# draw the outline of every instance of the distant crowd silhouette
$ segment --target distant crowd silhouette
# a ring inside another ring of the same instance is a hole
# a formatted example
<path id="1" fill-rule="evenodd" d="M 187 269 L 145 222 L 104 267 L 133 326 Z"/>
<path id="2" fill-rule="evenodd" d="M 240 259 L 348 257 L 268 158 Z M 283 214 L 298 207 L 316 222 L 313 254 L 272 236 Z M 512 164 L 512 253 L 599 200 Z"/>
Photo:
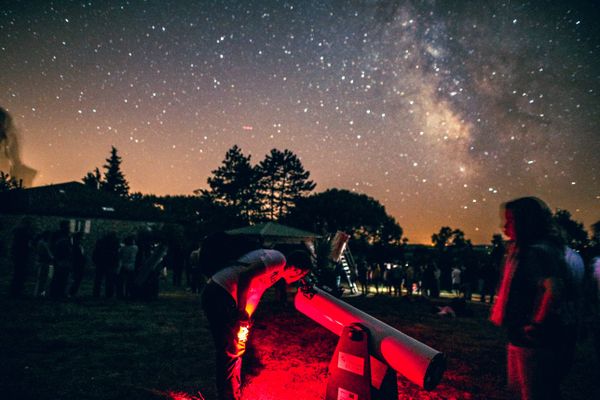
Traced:
<path id="1" fill-rule="evenodd" d="M 115 231 L 109 231 L 100 236 L 94 245 L 91 257 L 87 255 L 83 245 L 84 234 L 80 232 L 71 233 L 69 221 L 61 221 L 56 231 L 45 230 L 37 235 L 31 218 L 24 218 L 14 230 L 11 251 L 13 274 L 9 292 L 10 296 L 16 298 L 25 296 L 27 279 L 33 277 L 35 284 L 33 290 L 33 297 L 45 297 L 56 300 L 79 297 L 83 280 L 90 262 L 94 268 L 93 275 L 92 297 L 99 298 L 139 299 L 143 300 L 156 299 L 159 293 L 159 282 L 162 277 L 166 277 L 166 265 L 173 269 L 173 284 L 177 286 L 181 285 L 181 277 L 184 271 L 185 257 L 183 251 L 177 246 L 168 247 L 165 240 L 150 230 L 142 230 L 136 235 L 126 235 L 121 242 Z"/>
<path id="2" fill-rule="evenodd" d="M 410 262 L 402 264 L 383 264 L 377 263 L 369 264 L 361 260 L 356 265 L 352 275 L 353 284 L 350 289 L 353 292 L 359 292 L 363 295 L 376 294 L 387 294 L 393 296 L 405 296 L 410 297 L 417 295 L 429 298 L 439 298 L 443 287 L 441 269 L 433 260 L 422 264 Z M 452 290 L 448 294 L 468 300 L 472 300 L 474 292 L 479 294 L 479 301 L 492 303 L 499 273 L 500 264 L 493 260 L 473 266 L 465 265 L 452 267 Z M 342 281 L 341 276 L 342 272 L 338 269 L 336 278 L 339 286 Z"/>

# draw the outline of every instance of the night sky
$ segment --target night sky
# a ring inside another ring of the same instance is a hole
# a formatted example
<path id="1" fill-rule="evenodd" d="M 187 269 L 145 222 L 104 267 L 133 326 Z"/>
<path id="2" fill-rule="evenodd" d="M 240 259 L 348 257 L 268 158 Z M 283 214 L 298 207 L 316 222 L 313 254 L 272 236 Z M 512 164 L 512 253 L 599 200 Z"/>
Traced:
<path id="1" fill-rule="evenodd" d="M 192 194 L 193 190 L 206 187 L 206 179 L 221 162 L 228 148 L 237 143 L 257 164 L 272 148 L 289 149 L 299 156 L 320 191 L 333 187 L 369 194 L 380 201 L 397 220 L 412 243 L 430 243 L 430 236 L 444 225 L 462 229 L 474 243 L 488 243 L 499 230 L 498 204 L 522 195 L 538 195 L 553 208 L 565 208 L 587 227 L 600 218 L 600 7 L 596 1 L 384 1 L 362 0 L 330 1 L 3 1 L 0 10 L 0 105 L 12 114 L 21 137 L 23 162 L 39 170 L 35 185 L 80 180 L 88 171 L 101 166 L 114 144 L 123 158 L 122 167 L 133 191 L 160 194 Z"/>

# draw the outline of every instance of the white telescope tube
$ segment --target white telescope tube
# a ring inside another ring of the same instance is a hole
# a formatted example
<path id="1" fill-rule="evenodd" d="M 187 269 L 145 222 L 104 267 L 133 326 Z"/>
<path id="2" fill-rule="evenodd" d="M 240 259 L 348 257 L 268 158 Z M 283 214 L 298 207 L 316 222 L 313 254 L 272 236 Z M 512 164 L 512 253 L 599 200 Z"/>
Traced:
<path id="1" fill-rule="evenodd" d="M 354 323 L 362 324 L 370 333 L 369 349 L 372 356 L 385 363 L 414 383 L 427 390 L 433 389 L 439 382 L 445 369 L 445 359 L 442 353 L 420 342 L 358 309 L 330 295 L 316 286 L 308 289 L 300 288 L 295 297 L 295 305 L 296 309 L 340 337 L 344 327 Z"/>

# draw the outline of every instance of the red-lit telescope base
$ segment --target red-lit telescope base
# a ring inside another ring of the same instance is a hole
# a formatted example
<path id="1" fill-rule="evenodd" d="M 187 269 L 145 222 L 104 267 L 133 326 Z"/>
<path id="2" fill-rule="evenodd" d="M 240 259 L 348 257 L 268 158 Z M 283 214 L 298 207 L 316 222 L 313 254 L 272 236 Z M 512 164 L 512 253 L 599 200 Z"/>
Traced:
<path id="1" fill-rule="evenodd" d="M 312 287 L 309 295 L 302 290 L 298 290 L 295 299 L 295 307 L 301 312 L 340 337 L 344 327 L 354 323 L 359 323 L 367 329 L 370 335 L 369 350 L 371 356 L 388 365 L 414 383 L 427 390 L 433 389 L 441 380 L 445 367 L 445 359 L 442 353 L 420 342 L 358 309 L 330 295 L 319 288 Z"/>

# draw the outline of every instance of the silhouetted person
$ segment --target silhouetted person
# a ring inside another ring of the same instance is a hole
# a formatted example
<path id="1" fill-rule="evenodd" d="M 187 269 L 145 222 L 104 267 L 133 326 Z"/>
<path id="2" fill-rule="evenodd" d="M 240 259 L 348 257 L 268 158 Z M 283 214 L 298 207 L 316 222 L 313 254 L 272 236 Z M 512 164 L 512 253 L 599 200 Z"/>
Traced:
<path id="1" fill-rule="evenodd" d="M 46 230 L 40 234 L 36 242 L 35 247 L 36 282 L 34 290 L 34 297 L 43 297 L 47 295 L 48 285 L 48 281 L 50 273 L 50 268 L 53 263 L 53 257 L 50 248 L 50 244 L 52 236 L 50 230 Z"/>
<path id="2" fill-rule="evenodd" d="M 391 281 L 393 292 L 393 294 L 398 296 L 402 296 L 402 281 L 403 277 L 402 274 L 402 270 L 399 265 L 395 265 L 390 271 L 391 277 Z"/>
<path id="3" fill-rule="evenodd" d="M 472 297 L 473 289 L 477 280 L 477 273 L 475 265 L 467 265 L 463 268 L 462 277 L 462 285 L 461 285 L 465 300 L 471 301 Z"/>
<path id="4" fill-rule="evenodd" d="M 153 300 L 158 298 L 160 288 L 159 283 L 162 271 L 165 267 L 164 260 L 168 250 L 168 246 L 160 239 L 152 235 L 150 235 L 143 240 L 147 240 L 144 244 L 140 243 L 138 255 L 145 254 L 136 272 L 134 280 L 134 293 L 136 298 L 142 300 Z M 141 257 L 137 257 L 136 264 L 140 258 Z M 143 235 L 138 238 L 142 240 Z"/>
<path id="5" fill-rule="evenodd" d="M 600 254 L 592 259 L 590 266 L 591 281 L 589 287 L 588 295 L 586 301 L 590 303 L 585 305 L 590 314 L 589 319 L 589 323 L 592 333 L 592 341 L 593 339 L 596 355 L 596 362 L 600 365 Z"/>
<path id="6" fill-rule="evenodd" d="M 405 286 L 407 293 L 407 297 L 411 297 L 413 293 L 413 285 L 415 281 L 415 269 L 412 264 L 408 264 L 405 268 Z"/>
<path id="7" fill-rule="evenodd" d="M 435 282 L 434 270 L 434 266 L 429 262 L 425 267 L 423 274 L 423 291 L 427 297 L 434 297 L 433 294 Z"/>
<path id="8" fill-rule="evenodd" d="M 481 297 L 480 301 L 485 303 L 489 297 L 489 303 L 493 303 L 496 288 L 498 281 L 500 266 L 491 257 L 491 260 L 483 264 L 481 272 L 481 278 L 483 282 L 482 284 Z"/>
<path id="9" fill-rule="evenodd" d="M 13 178 L 21 182 L 24 187 L 30 187 L 36 174 L 35 170 L 24 165 L 21 160 L 21 156 L 19 146 L 19 139 L 11 116 L 6 110 L 0 107 L 0 171 L 10 175 Z"/>
<path id="10" fill-rule="evenodd" d="M 55 232 L 52 240 L 51 249 L 54 259 L 54 272 L 50 287 L 50 297 L 54 299 L 62 299 L 66 297 L 68 281 L 72 268 L 72 240 L 69 227 L 69 222 L 64 220 L 60 222 L 59 231 Z"/>
<path id="11" fill-rule="evenodd" d="M 454 266 L 451 272 L 451 278 L 452 290 L 455 296 L 455 297 L 459 297 L 461 293 L 461 277 L 462 273 L 461 269 L 457 266 Z"/>
<path id="12" fill-rule="evenodd" d="M 367 280 L 367 272 L 368 274 L 367 266 L 366 262 L 363 260 L 359 260 L 356 264 L 356 273 L 360 288 L 362 294 L 365 295 L 368 293 Z"/>
<path id="13" fill-rule="evenodd" d="M 10 288 L 10 296 L 17 298 L 23 295 L 25 283 L 32 260 L 32 249 L 34 233 L 32 223 L 30 219 L 24 218 L 19 225 L 13 230 L 13 238 L 11 248 L 11 257 L 13 269 L 13 276 Z"/>
<path id="14" fill-rule="evenodd" d="M 381 268 L 379 264 L 375 264 L 372 268 L 370 272 L 370 282 L 374 284 L 376 291 L 377 294 L 379 294 L 380 284 L 382 277 L 382 273 Z"/>
<path id="15" fill-rule="evenodd" d="M 193 294 L 194 293 L 200 293 L 206 281 L 205 277 L 202 273 L 200 262 L 200 253 L 202 249 L 202 243 L 198 248 L 192 251 L 189 256 L 188 267 L 188 284 Z"/>
<path id="16" fill-rule="evenodd" d="M 580 333 L 581 323 L 583 316 L 583 296 L 585 288 L 584 284 L 585 264 L 578 252 L 567 246 L 564 247 L 565 262 L 568 273 L 568 285 L 571 296 L 566 300 L 570 301 L 568 309 L 565 308 L 563 315 L 563 321 L 565 324 L 565 331 L 566 337 L 561 347 L 562 353 L 562 357 L 560 363 L 564 366 L 563 371 L 565 375 L 569 372 L 573 364 L 577 341 Z"/>
<path id="17" fill-rule="evenodd" d="M 490 303 L 493 303 L 495 294 L 498 284 L 506 250 L 504 243 L 501 239 L 501 234 L 494 243 L 494 246 L 490 255 L 490 263 L 484 267 L 484 291 L 485 293 L 482 300 L 485 301 L 485 296 L 489 295 L 490 299 Z"/>
<path id="18" fill-rule="evenodd" d="M 507 349 L 507 371 L 509 388 L 515 395 L 525 399 L 544 400 L 560 398 L 559 384 L 564 374 L 564 365 L 560 362 L 566 357 L 562 348 L 565 342 L 568 326 L 564 321 L 563 306 L 568 304 L 569 291 L 567 266 L 564 261 L 564 249 L 562 241 L 555 232 L 549 208 L 539 199 L 530 197 L 515 199 L 503 205 L 504 217 L 504 233 L 512 241 L 507 251 L 502 280 L 490 318 L 493 323 L 505 329 L 509 342 Z"/>
<path id="19" fill-rule="evenodd" d="M 441 270 L 435 263 L 434 266 L 434 289 L 432 295 L 432 297 L 436 298 L 440 298 L 441 284 Z"/>
<path id="20" fill-rule="evenodd" d="M 104 282 L 105 290 L 105 297 L 110 298 L 114 295 L 116 287 L 116 282 L 119 258 L 118 252 L 119 250 L 119 242 L 115 232 L 109 232 L 97 240 L 92 257 L 95 267 L 95 275 L 93 293 L 93 297 L 100 297 L 102 285 Z"/>
<path id="21" fill-rule="evenodd" d="M 124 239 L 124 245 L 119 250 L 119 262 L 120 266 L 119 279 L 119 287 L 117 291 L 119 296 L 123 295 L 124 297 L 129 298 L 133 296 L 133 288 L 135 273 L 135 269 L 138 247 L 135 243 L 134 236 L 130 236 Z"/>
<path id="22" fill-rule="evenodd" d="M 166 257 L 167 261 L 167 265 L 172 268 L 173 274 L 172 281 L 174 287 L 180 287 L 182 282 L 182 276 L 184 271 L 185 263 L 185 254 L 182 243 L 171 241 L 168 252 Z"/>
<path id="23" fill-rule="evenodd" d="M 87 259 L 85 253 L 82 243 L 83 237 L 83 232 L 78 232 L 73 235 L 72 258 L 72 281 L 71 285 L 69 289 L 69 295 L 73 297 L 77 296 L 80 286 L 84 276 Z"/>
<path id="24" fill-rule="evenodd" d="M 279 251 L 259 249 L 248 253 L 229 266 L 222 269 L 212 276 L 203 293 L 202 303 L 205 314 L 209 322 L 216 350 L 216 381 L 220 400 L 239 400 L 241 385 L 241 358 L 246 348 L 246 343 L 251 327 L 250 320 L 265 290 L 283 278 L 288 283 L 295 282 L 307 274 L 311 267 L 310 257 L 307 252 L 298 251 L 290 253 L 287 259 Z"/>

